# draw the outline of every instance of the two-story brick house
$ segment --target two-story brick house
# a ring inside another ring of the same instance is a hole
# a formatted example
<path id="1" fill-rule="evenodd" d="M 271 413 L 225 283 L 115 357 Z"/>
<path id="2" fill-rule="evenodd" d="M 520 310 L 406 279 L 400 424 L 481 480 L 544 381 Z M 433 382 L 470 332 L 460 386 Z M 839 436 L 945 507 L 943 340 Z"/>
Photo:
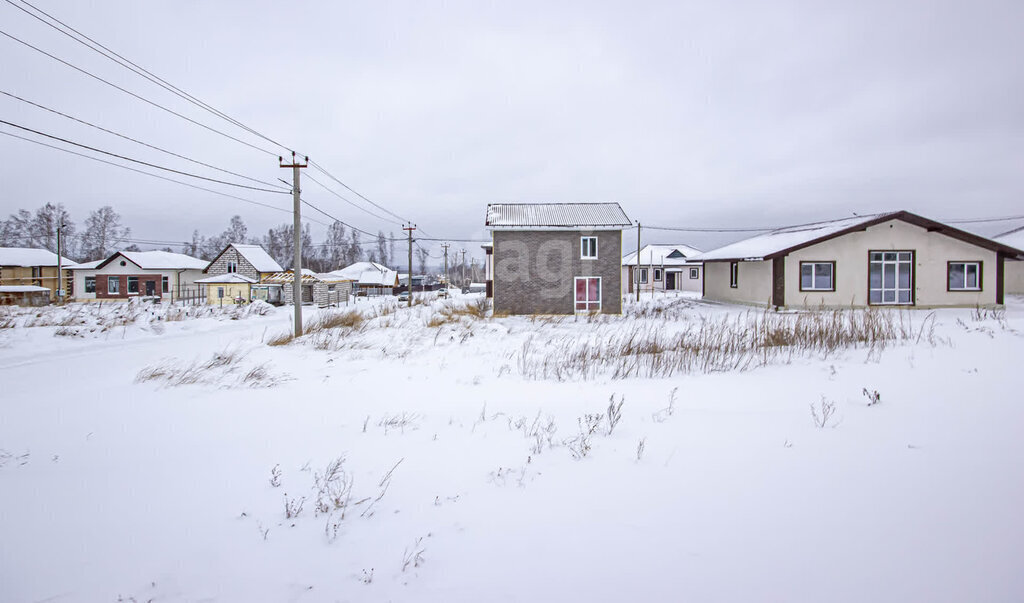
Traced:
<path id="1" fill-rule="evenodd" d="M 545 204 L 497 203 L 488 205 L 485 225 L 492 233 L 492 286 L 495 314 L 566 314 L 595 312 L 618 314 L 622 312 L 622 230 L 632 224 L 618 203 L 549 203 Z"/>

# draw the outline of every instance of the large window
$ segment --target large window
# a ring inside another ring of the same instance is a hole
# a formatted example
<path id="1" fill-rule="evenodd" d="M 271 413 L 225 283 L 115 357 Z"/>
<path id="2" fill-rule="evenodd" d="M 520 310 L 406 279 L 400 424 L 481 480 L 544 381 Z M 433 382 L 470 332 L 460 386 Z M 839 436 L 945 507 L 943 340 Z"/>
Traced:
<path id="1" fill-rule="evenodd" d="M 108 277 L 107 283 L 108 287 L 108 294 L 113 295 L 119 294 L 120 290 L 120 282 L 118 277 Z"/>
<path id="2" fill-rule="evenodd" d="M 948 287 L 948 291 L 978 291 L 982 290 L 981 271 L 982 266 L 981 262 L 949 262 L 947 265 Z"/>
<path id="3" fill-rule="evenodd" d="M 598 259 L 598 237 L 581 237 L 581 259 Z"/>
<path id="4" fill-rule="evenodd" d="M 738 288 L 738 276 L 739 268 L 738 270 L 739 262 L 730 262 L 730 288 Z"/>
<path id="5" fill-rule="evenodd" d="M 575 312 L 596 312 L 601 310 L 601 277 L 576 277 L 575 282 Z"/>
<path id="6" fill-rule="evenodd" d="M 647 284 L 649 280 L 648 268 L 639 268 L 639 284 Z"/>
<path id="7" fill-rule="evenodd" d="M 86 293 L 95 293 L 96 289 L 96 280 L 95 276 L 88 276 L 84 278 L 84 287 Z"/>
<path id="8" fill-rule="evenodd" d="M 835 281 L 834 277 L 835 269 L 835 262 L 800 262 L 800 291 L 835 291 Z"/>
<path id="9" fill-rule="evenodd" d="M 136 295 L 139 291 L 139 286 L 138 277 L 132 276 L 127 276 L 127 290 L 129 294 L 135 293 Z"/>
<path id="10" fill-rule="evenodd" d="M 870 304 L 891 305 L 913 305 L 913 271 L 914 251 L 893 251 L 877 252 L 871 251 L 869 255 L 869 296 L 868 300 Z"/>

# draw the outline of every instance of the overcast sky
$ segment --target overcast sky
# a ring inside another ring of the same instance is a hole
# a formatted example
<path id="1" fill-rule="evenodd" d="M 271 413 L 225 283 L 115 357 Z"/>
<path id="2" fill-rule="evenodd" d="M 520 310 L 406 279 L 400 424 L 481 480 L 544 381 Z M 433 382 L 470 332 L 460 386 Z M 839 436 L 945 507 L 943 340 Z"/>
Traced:
<path id="1" fill-rule="evenodd" d="M 361 193 L 437 237 L 484 238 L 484 206 L 494 201 L 619 201 L 629 216 L 649 225 L 728 227 L 778 225 L 903 208 L 940 220 L 1024 214 L 1024 35 L 1024 2 L 663 2 L 256 2 L 32 0 L 34 4 L 225 113 L 310 157 Z M 137 237 L 184 241 L 194 229 L 213 235 L 240 213 L 254 235 L 290 219 L 288 214 L 204 193 L 0 135 L 0 213 L 62 201 L 79 222 L 97 205 L 113 204 Z M 0 36 L 0 89 L 196 159 L 270 182 L 291 176 L 275 158 L 183 121 Z M 154 101 L 278 154 L 282 150 L 182 101 L 2 2 L 0 29 Z M 0 118 L 119 153 L 215 177 L 220 175 L 0 96 Z M 401 228 L 360 211 L 307 180 L 303 196 L 341 219 L 373 232 Z M 711 247 L 739 236 L 658 232 L 644 239 Z M 291 197 L 212 186 L 253 200 L 289 208 Z M 1021 220 L 970 227 L 990 235 L 1024 224 Z"/>

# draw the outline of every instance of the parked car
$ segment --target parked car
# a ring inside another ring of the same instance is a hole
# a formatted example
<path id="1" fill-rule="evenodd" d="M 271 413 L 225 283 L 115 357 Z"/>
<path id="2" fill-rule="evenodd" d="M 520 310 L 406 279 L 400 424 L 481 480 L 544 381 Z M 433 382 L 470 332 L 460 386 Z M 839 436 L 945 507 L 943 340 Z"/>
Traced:
<path id="1" fill-rule="evenodd" d="M 410 293 L 407 291 L 402 291 L 398 296 L 398 301 L 401 302 L 408 302 L 409 300 Z"/>
<path id="2" fill-rule="evenodd" d="M 446 299 L 451 297 L 451 295 L 448 289 L 446 288 L 442 288 L 437 290 L 437 297 L 440 299 Z"/>

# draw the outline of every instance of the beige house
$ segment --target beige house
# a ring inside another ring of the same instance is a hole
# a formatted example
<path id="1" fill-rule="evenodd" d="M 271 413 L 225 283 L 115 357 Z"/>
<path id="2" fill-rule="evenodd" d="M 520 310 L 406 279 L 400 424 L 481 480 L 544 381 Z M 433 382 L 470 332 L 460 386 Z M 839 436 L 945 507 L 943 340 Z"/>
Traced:
<path id="1" fill-rule="evenodd" d="M 1024 251 L 905 211 L 899 211 L 784 228 L 729 245 L 697 256 L 705 265 L 703 297 L 710 300 L 782 307 L 855 307 L 878 306 L 955 307 L 993 306 L 1004 303 L 1004 264 L 1008 259 L 1024 257 Z"/>
<path id="2" fill-rule="evenodd" d="M 667 291 L 671 290 L 701 292 L 703 287 L 703 266 L 701 262 L 690 259 L 701 254 L 698 249 L 682 244 L 671 245 L 657 244 L 650 244 L 625 256 L 622 261 L 622 277 L 627 293 L 634 293 L 638 287 L 641 292 Z"/>
<path id="3" fill-rule="evenodd" d="M 1020 259 L 1014 260 L 1009 258 L 1004 267 L 1005 273 L 1004 277 L 1005 287 L 1005 292 L 1011 294 L 1024 295 L 1024 259 Z M 994 237 L 995 241 L 1008 245 L 1017 249 L 1024 249 L 1024 227 L 1020 227 L 1016 229 Z"/>
<path id="4" fill-rule="evenodd" d="M 15 287 L 43 287 L 49 290 L 49 300 L 57 300 L 58 278 L 58 258 L 56 254 L 45 249 L 0 247 L 0 286 Z M 68 269 L 76 264 L 65 258 L 61 258 L 61 266 L 65 276 L 64 286 L 66 290 L 70 283 Z"/>
<path id="5" fill-rule="evenodd" d="M 201 287 L 201 295 L 205 298 L 207 305 L 231 305 L 247 303 L 252 300 L 252 287 L 259 282 L 238 272 L 232 272 L 199 279 L 194 282 Z"/>

